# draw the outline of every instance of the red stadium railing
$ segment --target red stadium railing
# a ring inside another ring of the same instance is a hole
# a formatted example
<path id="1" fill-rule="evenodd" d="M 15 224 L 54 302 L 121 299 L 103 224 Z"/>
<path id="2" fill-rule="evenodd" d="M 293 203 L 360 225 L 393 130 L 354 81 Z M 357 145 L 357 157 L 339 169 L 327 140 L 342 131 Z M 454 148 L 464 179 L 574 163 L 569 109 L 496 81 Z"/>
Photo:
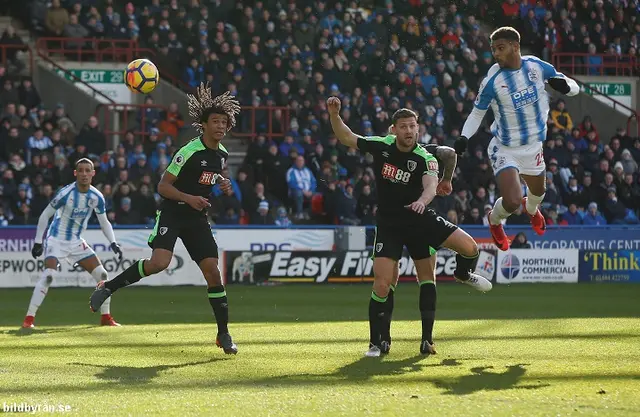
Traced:
<path id="1" fill-rule="evenodd" d="M 234 137 L 255 139 L 259 134 L 264 134 L 268 139 L 283 138 L 289 126 L 290 116 L 288 107 L 271 107 L 261 106 L 257 107 L 249 106 L 241 106 L 242 111 L 240 115 L 240 122 L 232 132 Z M 274 132 L 274 121 L 278 121 L 283 131 L 278 132 Z M 279 119 L 275 114 L 278 110 L 282 113 Z M 247 128 L 248 132 L 238 131 Z M 261 129 L 260 125 L 264 125 Z"/>
<path id="2" fill-rule="evenodd" d="M 553 55 L 552 62 L 557 70 L 568 75 L 588 75 L 601 76 L 605 75 L 614 76 L 635 76 L 640 74 L 640 61 L 637 57 L 628 55 L 599 54 L 577 53 L 557 53 Z"/>
<path id="3" fill-rule="evenodd" d="M 36 48 L 39 54 L 43 54 L 50 55 L 55 54 L 64 55 L 66 59 L 77 61 L 103 62 L 105 61 L 128 62 L 135 59 L 135 50 L 138 46 L 136 41 L 131 40 L 88 38 L 43 37 L 38 39 L 36 43 Z"/>
<path id="4" fill-rule="evenodd" d="M 0 44 L 0 64 L 6 67 L 8 59 L 8 55 L 9 51 L 19 51 L 24 52 L 28 54 L 29 72 L 30 76 L 33 77 L 34 63 L 34 59 L 32 50 L 26 45 L 16 45 L 8 44 L 6 45 Z"/>
<path id="5" fill-rule="evenodd" d="M 99 118 L 101 117 L 104 122 L 105 128 L 103 132 L 107 138 L 114 136 L 124 136 L 127 132 L 131 132 L 137 136 L 145 137 L 150 135 L 151 121 L 147 119 L 147 115 L 144 109 L 152 108 L 156 108 L 161 111 L 166 111 L 167 107 L 160 105 L 138 104 L 114 104 L 101 104 L 97 106 L 95 116 Z M 114 117 L 119 117 L 118 122 L 118 130 L 113 130 L 114 122 Z M 138 116 L 140 116 L 140 120 L 138 122 Z M 132 118 L 134 123 L 130 123 Z"/>
<path id="6" fill-rule="evenodd" d="M 78 38 L 48 37 L 38 39 L 36 46 L 39 54 L 52 55 L 50 54 L 64 55 L 66 59 L 82 62 L 82 61 L 101 62 L 121 62 L 126 63 L 138 58 L 146 58 L 153 61 L 157 53 L 152 49 L 139 47 L 138 41 L 130 40 L 113 40 L 93 38 Z M 163 68 L 158 66 L 161 78 L 178 88 L 186 92 L 194 91 L 192 87 Z"/>

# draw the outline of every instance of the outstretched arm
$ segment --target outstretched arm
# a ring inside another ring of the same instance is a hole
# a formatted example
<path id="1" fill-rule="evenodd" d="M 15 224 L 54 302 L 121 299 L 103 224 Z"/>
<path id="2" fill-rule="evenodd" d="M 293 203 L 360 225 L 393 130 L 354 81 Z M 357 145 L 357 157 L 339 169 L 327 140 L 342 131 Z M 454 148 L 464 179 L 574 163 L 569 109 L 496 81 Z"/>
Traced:
<path id="1" fill-rule="evenodd" d="M 343 121 L 340 116 L 341 103 L 339 98 L 335 97 L 330 97 L 327 101 L 327 107 L 329 112 L 332 128 L 338 140 L 345 146 L 357 149 L 358 140 L 361 136 L 355 134 L 351 130 Z"/>

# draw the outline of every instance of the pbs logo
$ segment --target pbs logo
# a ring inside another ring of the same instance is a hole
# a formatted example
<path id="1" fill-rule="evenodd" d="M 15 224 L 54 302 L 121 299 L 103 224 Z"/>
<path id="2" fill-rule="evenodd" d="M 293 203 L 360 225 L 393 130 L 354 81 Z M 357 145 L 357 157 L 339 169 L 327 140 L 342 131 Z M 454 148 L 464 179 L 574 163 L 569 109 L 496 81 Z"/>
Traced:
<path id="1" fill-rule="evenodd" d="M 521 268 L 519 259 L 515 255 L 511 254 L 507 254 L 503 259 L 500 266 L 501 272 L 504 277 L 509 280 L 514 279 L 518 276 Z"/>

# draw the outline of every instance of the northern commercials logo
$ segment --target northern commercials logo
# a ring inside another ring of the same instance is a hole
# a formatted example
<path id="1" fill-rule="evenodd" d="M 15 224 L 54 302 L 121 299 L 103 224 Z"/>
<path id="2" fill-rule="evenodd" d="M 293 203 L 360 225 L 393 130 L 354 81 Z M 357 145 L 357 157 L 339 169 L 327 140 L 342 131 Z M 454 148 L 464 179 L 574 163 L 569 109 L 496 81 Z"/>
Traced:
<path id="1" fill-rule="evenodd" d="M 504 277 L 509 280 L 514 279 L 519 275 L 521 267 L 520 266 L 520 261 L 515 255 L 511 254 L 507 254 L 503 259 L 500 266 L 501 272 Z"/>

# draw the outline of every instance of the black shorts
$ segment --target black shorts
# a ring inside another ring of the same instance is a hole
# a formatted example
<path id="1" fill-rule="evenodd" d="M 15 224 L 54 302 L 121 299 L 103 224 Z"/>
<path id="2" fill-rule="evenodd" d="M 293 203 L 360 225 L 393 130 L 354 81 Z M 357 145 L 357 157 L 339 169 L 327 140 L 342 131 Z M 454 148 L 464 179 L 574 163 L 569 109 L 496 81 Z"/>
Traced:
<path id="1" fill-rule="evenodd" d="M 206 217 L 198 215 L 189 215 L 161 210 L 157 212 L 155 226 L 148 240 L 149 246 L 153 249 L 165 249 L 173 252 L 176 240 L 180 238 L 191 257 L 198 264 L 203 260 L 207 258 L 218 258 L 218 247 Z"/>
<path id="2" fill-rule="evenodd" d="M 436 252 L 452 233 L 456 231 L 458 227 L 437 214 L 432 210 L 428 208 L 422 216 L 414 216 L 410 215 L 402 217 L 396 216 L 378 216 L 373 252 L 373 257 L 384 257 L 399 260 L 402 256 L 404 246 L 406 246 L 410 256 L 414 260 L 418 260 L 428 258 Z"/>

